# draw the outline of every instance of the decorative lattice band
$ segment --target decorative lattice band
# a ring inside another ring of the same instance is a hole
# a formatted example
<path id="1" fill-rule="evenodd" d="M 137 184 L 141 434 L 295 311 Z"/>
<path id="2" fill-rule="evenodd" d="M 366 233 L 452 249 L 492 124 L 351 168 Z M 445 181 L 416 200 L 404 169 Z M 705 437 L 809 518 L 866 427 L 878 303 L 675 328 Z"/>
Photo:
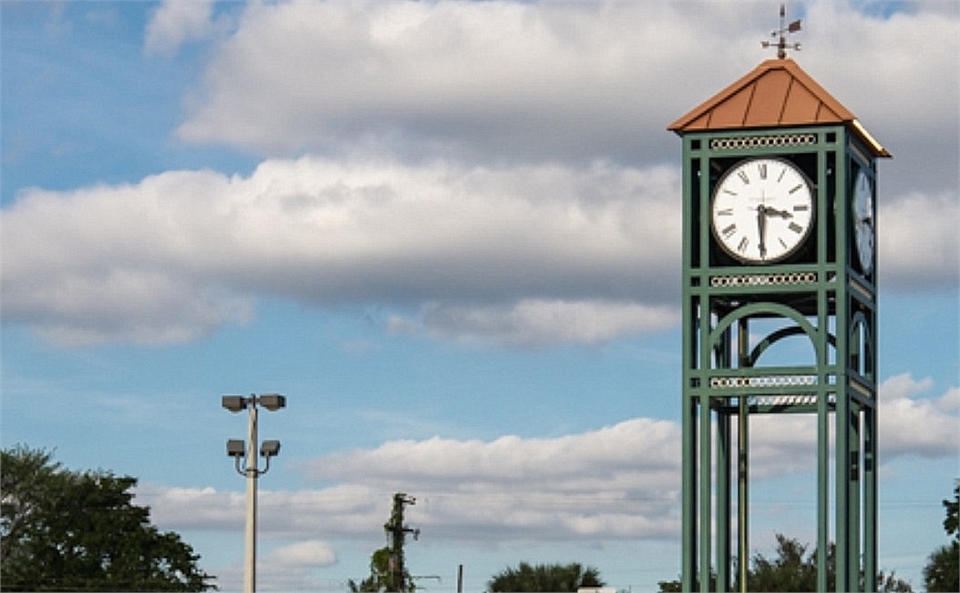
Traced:
<path id="1" fill-rule="evenodd" d="M 769 376 L 741 377 L 711 377 L 710 382 L 710 388 L 761 388 L 795 386 L 809 386 L 817 384 L 817 375 L 771 375 Z"/>
<path id="2" fill-rule="evenodd" d="M 817 142 L 816 134 L 790 134 L 763 136 L 744 136 L 720 138 L 710 140 L 710 149 L 715 150 L 728 150 L 788 146 L 813 145 Z"/>
<path id="3" fill-rule="evenodd" d="M 750 405 L 765 406 L 814 406 L 817 402 L 817 395 L 790 395 L 788 396 L 758 396 L 749 399 Z"/>
<path id="4" fill-rule="evenodd" d="M 816 282 L 817 278 L 816 272 L 794 272 L 790 273 L 711 276 L 710 281 L 711 287 L 750 287 L 780 285 L 789 285 L 812 284 Z"/>

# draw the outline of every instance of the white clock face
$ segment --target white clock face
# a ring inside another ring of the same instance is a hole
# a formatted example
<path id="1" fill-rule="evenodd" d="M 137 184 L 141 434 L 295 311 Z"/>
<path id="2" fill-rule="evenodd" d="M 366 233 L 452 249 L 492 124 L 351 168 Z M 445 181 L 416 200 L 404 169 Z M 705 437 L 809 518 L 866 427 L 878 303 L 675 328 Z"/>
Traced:
<path id="1" fill-rule="evenodd" d="M 872 184 L 869 177 L 861 170 L 857 177 L 854 190 L 853 203 L 854 234 L 859 263 L 864 274 L 868 274 L 872 271 L 874 248 L 873 194 Z"/>
<path id="2" fill-rule="evenodd" d="M 802 171 L 786 160 L 775 158 L 753 158 L 738 163 L 724 174 L 715 188 L 712 203 L 711 224 L 714 237 L 726 252 L 740 261 L 753 264 L 778 262 L 794 254 L 804 243 L 811 231 L 814 219 L 814 199 L 811 185 Z"/>

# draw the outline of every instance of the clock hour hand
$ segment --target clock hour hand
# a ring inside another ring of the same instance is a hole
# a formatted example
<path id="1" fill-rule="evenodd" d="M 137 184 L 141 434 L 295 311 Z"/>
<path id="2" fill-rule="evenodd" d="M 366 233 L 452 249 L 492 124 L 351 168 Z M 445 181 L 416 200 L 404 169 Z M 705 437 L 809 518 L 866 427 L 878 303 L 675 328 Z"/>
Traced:
<path id="1" fill-rule="evenodd" d="M 765 214 L 778 216 L 784 219 L 792 218 L 793 215 L 789 212 L 782 210 L 778 210 L 769 207 L 761 206 L 764 210 Z"/>

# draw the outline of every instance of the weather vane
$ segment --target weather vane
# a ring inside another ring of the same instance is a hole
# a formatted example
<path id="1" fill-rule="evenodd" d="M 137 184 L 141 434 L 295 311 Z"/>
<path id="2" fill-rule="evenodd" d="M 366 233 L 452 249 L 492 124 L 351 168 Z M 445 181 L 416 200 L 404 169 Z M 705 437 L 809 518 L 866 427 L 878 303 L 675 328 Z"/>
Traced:
<path id="1" fill-rule="evenodd" d="M 800 43 L 787 44 L 786 39 L 786 34 L 790 33 L 794 33 L 801 30 L 801 20 L 796 20 L 785 25 L 785 5 L 781 2 L 780 9 L 780 24 L 779 29 L 771 33 L 771 37 L 779 39 L 776 43 L 769 41 L 761 41 L 762 48 L 768 48 L 774 45 L 778 48 L 777 57 L 780 59 L 786 59 L 786 49 L 798 51 L 801 49 Z"/>

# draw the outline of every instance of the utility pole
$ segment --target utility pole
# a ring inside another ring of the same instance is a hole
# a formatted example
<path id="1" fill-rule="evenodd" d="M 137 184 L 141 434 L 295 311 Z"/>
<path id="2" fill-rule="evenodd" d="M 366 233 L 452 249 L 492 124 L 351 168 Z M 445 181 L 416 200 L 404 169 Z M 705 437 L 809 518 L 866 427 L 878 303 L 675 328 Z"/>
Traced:
<path id="1" fill-rule="evenodd" d="M 415 498 L 404 493 L 396 493 L 393 498 L 393 507 L 390 519 L 384 526 L 388 541 L 390 552 L 390 581 L 395 586 L 398 593 L 407 593 L 412 590 L 413 586 L 407 583 L 404 556 L 404 547 L 406 535 L 411 533 L 416 541 L 421 530 L 407 527 L 404 523 L 404 510 L 406 506 L 415 504 Z"/>

